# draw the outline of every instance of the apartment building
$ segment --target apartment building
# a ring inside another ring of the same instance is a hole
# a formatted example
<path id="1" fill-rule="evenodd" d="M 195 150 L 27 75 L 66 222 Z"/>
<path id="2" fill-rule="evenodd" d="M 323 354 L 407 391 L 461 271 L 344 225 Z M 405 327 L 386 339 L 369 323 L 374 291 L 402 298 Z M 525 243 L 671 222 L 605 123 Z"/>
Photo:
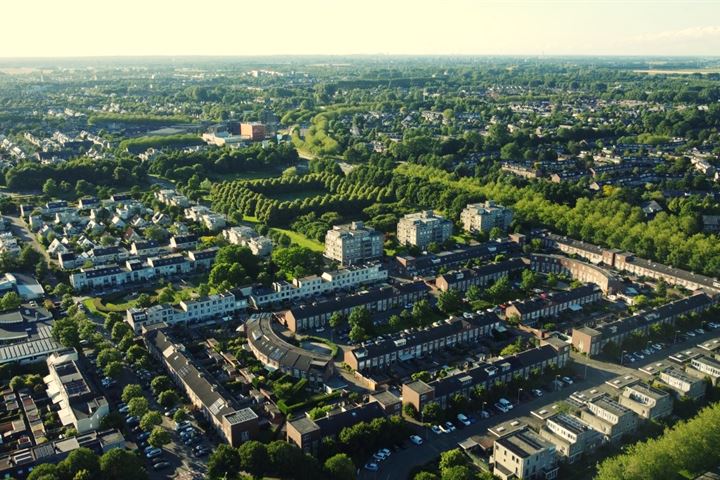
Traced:
<path id="1" fill-rule="evenodd" d="M 253 141 L 258 141 L 264 139 L 266 135 L 266 129 L 264 124 L 257 122 L 245 122 L 240 124 L 240 136 L 245 139 Z"/>
<path id="2" fill-rule="evenodd" d="M 717 385 L 720 378 L 720 362 L 712 357 L 704 355 L 700 355 L 695 358 L 691 359 L 686 368 L 687 373 L 696 377 L 709 379 L 713 385 Z"/>
<path id="3" fill-rule="evenodd" d="M 514 258 L 472 268 L 467 268 L 446 273 L 441 275 L 436 278 L 435 283 L 436 287 L 442 291 L 446 291 L 450 289 L 465 291 L 471 286 L 487 286 L 504 276 L 510 276 L 523 270 L 527 267 L 526 262 L 520 258 Z"/>
<path id="4" fill-rule="evenodd" d="M 633 385 L 625 387 L 619 398 L 619 404 L 630 409 L 636 413 L 641 417 L 651 420 L 667 417 L 672 413 L 673 405 L 673 401 L 670 394 L 643 383 L 638 383 Z"/>
<path id="5" fill-rule="evenodd" d="M 542 372 L 549 367 L 563 367 L 569 359 L 569 347 L 565 345 L 554 346 L 548 344 L 506 357 L 480 363 L 470 369 L 437 379 L 427 383 L 420 380 L 413 381 L 403 385 L 402 390 L 403 404 L 411 404 L 419 413 L 428 402 L 438 402 L 442 408 L 447 408 L 453 395 L 457 393 L 469 397 L 476 386 L 481 386 L 487 390 L 491 389 L 497 381 L 508 382 L 517 376 L 528 378 L 534 372 Z"/>
<path id="6" fill-rule="evenodd" d="M 390 309 L 412 303 L 427 296 L 429 288 L 422 280 L 408 283 L 366 289 L 354 294 L 337 296 L 333 299 L 294 306 L 279 315 L 279 319 L 293 332 L 299 332 L 308 329 L 324 327 L 332 315 L 336 312 L 348 316 L 353 308 L 364 307 L 372 313 L 386 311 Z"/>
<path id="7" fill-rule="evenodd" d="M 136 334 L 140 333 L 143 326 L 165 323 L 169 325 L 178 324 L 188 325 L 221 320 L 231 320 L 238 312 L 245 311 L 248 301 L 244 298 L 237 298 L 232 292 L 224 292 L 190 300 L 183 300 L 178 305 L 160 304 L 145 308 L 132 307 L 126 311 L 126 322 L 132 327 Z"/>
<path id="8" fill-rule="evenodd" d="M 22 479 L 27 477 L 34 468 L 44 464 L 57 464 L 66 458 L 74 451 L 81 447 L 89 449 L 99 456 L 114 448 L 126 448 L 126 442 L 121 432 L 114 429 L 99 431 L 92 431 L 72 437 L 42 443 L 34 445 L 29 444 L 17 445 L 11 450 L 0 455 L 0 478 L 9 479 L 13 478 Z"/>
<path id="9" fill-rule="evenodd" d="M 265 365 L 269 370 L 279 370 L 296 378 L 307 379 L 310 384 L 317 388 L 321 387 L 334 371 L 333 359 L 328 355 L 301 348 L 291 344 L 282 338 L 273 328 L 273 315 L 269 313 L 253 314 L 244 325 L 245 332 L 250 349 L 257 359 Z"/>
<path id="10" fill-rule="evenodd" d="M 11 232 L 2 232 L 0 235 L 0 253 L 10 256 L 14 256 L 20 253 L 21 249 L 16 239 Z"/>
<path id="11" fill-rule="evenodd" d="M 496 203 L 492 201 L 487 201 L 483 203 L 468 204 L 461 214 L 460 219 L 465 231 L 470 232 L 488 232 L 496 227 L 504 231 L 508 230 L 513 218 L 512 210 Z"/>
<path id="12" fill-rule="evenodd" d="M 155 199 L 164 204 L 170 206 L 176 206 L 180 208 L 187 208 L 190 204 L 190 203 L 187 197 L 178 193 L 172 189 L 163 189 L 155 192 L 154 195 Z"/>
<path id="13" fill-rule="evenodd" d="M 361 265 L 353 265 L 333 271 L 324 272 L 320 275 L 314 275 L 294 279 L 290 282 L 282 281 L 274 282 L 270 288 L 260 287 L 254 287 L 250 299 L 253 306 L 258 308 L 316 297 L 341 290 L 351 290 L 363 285 L 382 282 L 388 279 L 388 271 L 379 263 L 370 263 Z"/>
<path id="14" fill-rule="evenodd" d="M 272 241 L 268 238 L 260 235 L 252 228 L 244 226 L 238 226 L 229 228 L 223 231 L 223 236 L 228 242 L 232 244 L 244 246 L 250 249 L 253 254 L 257 256 L 266 256 L 271 254 L 273 246 Z"/>
<path id="15" fill-rule="evenodd" d="M 360 422 L 370 422 L 375 419 L 385 417 L 385 413 L 379 402 L 373 401 L 359 406 L 343 406 L 336 410 L 329 412 L 326 416 L 313 420 L 308 413 L 287 422 L 287 431 L 286 438 L 287 442 L 295 444 L 306 453 L 317 455 L 324 439 L 329 438 L 336 438 L 344 428 L 352 426 Z"/>
<path id="16" fill-rule="evenodd" d="M 510 433 L 495 440 L 491 460 L 493 467 L 493 474 L 503 480 L 526 479 L 542 479 L 549 480 L 557 478 L 558 470 L 556 451 L 555 446 L 528 428 L 524 428 Z"/>
<path id="17" fill-rule="evenodd" d="M 450 238 L 453 232 L 453 226 L 452 222 L 439 215 L 434 214 L 433 210 L 427 210 L 421 212 L 404 215 L 399 221 L 397 225 L 397 240 L 402 245 L 413 245 L 423 249 L 431 243 L 441 244 Z"/>
<path id="18" fill-rule="evenodd" d="M 505 310 L 505 318 L 516 317 L 523 323 L 529 325 L 533 325 L 543 318 L 556 316 L 567 310 L 580 310 L 584 305 L 596 302 L 602 300 L 602 290 L 596 285 L 585 285 L 566 291 L 554 292 L 549 294 L 545 294 L 526 300 L 511 302 Z"/>
<path id="19" fill-rule="evenodd" d="M 606 395 L 601 395 L 586 402 L 585 407 L 581 412 L 581 419 L 593 428 L 603 434 L 606 441 L 613 442 L 618 442 L 626 434 L 632 432 L 637 428 L 638 420 L 637 414 L 629 408 L 623 406 L 613 399 Z"/>
<path id="20" fill-rule="evenodd" d="M 184 250 L 192 250 L 197 248 L 198 239 L 196 235 L 192 234 L 187 234 L 185 235 L 175 235 L 171 237 L 170 242 L 170 246 L 173 250 L 177 251 Z"/>
<path id="21" fill-rule="evenodd" d="M 325 257 L 339 262 L 344 265 L 351 265 L 365 262 L 371 260 L 376 260 L 381 258 L 383 254 L 384 235 L 370 227 L 365 226 L 363 222 L 359 221 L 355 221 L 350 224 L 335 226 L 327 232 L 325 239 L 325 248 L 324 253 Z"/>
<path id="22" fill-rule="evenodd" d="M 520 252 L 520 245 L 515 242 L 504 240 L 502 241 L 493 241 L 472 245 L 464 246 L 456 249 L 435 254 L 429 253 L 417 256 L 405 255 L 397 256 L 396 260 L 400 268 L 404 273 L 412 275 L 417 274 L 422 275 L 433 274 L 442 268 L 452 268 L 466 265 L 470 261 L 493 261 L 499 254 L 512 255 Z"/>
<path id="23" fill-rule="evenodd" d="M 93 391 L 81 370 L 78 352 L 74 349 L 66 349 L 51 354 L 46 361 L 50 373 L 43 379 L 47 387 L 47 394 L 53 404 L 57 404 L 60 408 L 58 414 L 61 424 L 65 426 L 72 426 L 80 434 L 99 429 L 102 420 L 109 412 L 109 405 L 105 397 Z"/>
<path id="24" fill-rule="evenodd" d="M 544 439 L 555 445 L 558 454 L 568 463 L 572 463 L 585 453 L 593 451 L 602 443 L 603 439 L 602 434 L 592 428 L 586 423 L 579 418 L 573 415 L 565 413 L 558 413 L 546 419 L 545 423 L 539 431 L 539 435 Z"/>
<path id="25" fill-rule="evenodd" d="M 234 398 L 209 374 L 184 353 L 186 347 L 173 341 L 162 328 L 155 328 L 147 332 L 144 337 L 145 344 L 150 352 L 164 367 L 169 375 L 188 397 L 193 405 L 213 427 L 223 440 L 236 448 L 242 443 L 255 437 L 259 429 L 259 417 L 251 408 L 239 406 Z"/>
<path id="26" fill-rule="evenodd" d="M 211 266 L 217 249 L 213 248 L 205 250 L 192 252 L 186 257 L 181 254 L 172 254 L 144 259 L 137 257 L 129 258 L 123 265 L 113 264 L 82 268 L 77 272 L 70 274 L 70 283 L 77 290 L 86 290 L 117 287 L 122 285 L 143 282 L 159 277 L 166 277 L 188 273 L 197 269 L 206 269 Z"/>
<path id="27" fill-rule="evenodd" d="M 593 264 L 576 259 L 558 255 L 532 254 L 530 258 L 531 264 L 531 269 L 536 272 L 545 273 L 565 274 L 569 275 L 574 279 L 584 283 L 592 283 L 598 286 L 606 296 L 623 290 L 623 286 L 622 279 L 615 273 Z"/>
<path id="28" fill-rule="evenodd" d="M 669 368 L 659 373 L 660 380 L 670 387 L 681 397 L 685 396 L 693 400 L 697 400 L 703 398 L 706 392 L 706 384 L 704 380 L 687 374 L 683 371 L 675 368 Z"/>
<path id="29" fill-rule="evenodd" d="M 635 332 L 645 335 L 649 334 L 652 326 L 663 322 L 674 326 L 676 320 L 681 316 L 704 311 L 715 304 L 715 300 L 704 293 L 700 292 L 688 297 L 670 302 L 654 309 L 611 322 L 589 327 L 574 328 L 572 332 L 572 344 L 577 350 L 590 356 L 599 354 L 608 342 L 613 342 L 617 345 L 621 344 L 624 339 Z"/>
<path id="30" fill-rule="evenodd" d="M 603 263 L 620 271 L 628 272 L 638 276 L 644 276 L 658 280 L 662 280 L 671 285 L 679 285 L 690 290 L 702 289 L 712 294 L 720 292 L 720 283 L 717 279 L 637 257 L 633 253 L 604 248 L 588 243 L 546 232 L 541 238 L 543 245 L 547 248 L 554 248 L 568 255 L 576 255 L 586 259 L 595 264 Z"/>
<path id="31" fill-rule="evenodd" d="M 405 361 L 415 358 L 420 358 L 459 344 L 476 343 L 481 336 L 491 336 L 493 330 L 498 328 L 500 321 L 499 317 L 494 313 L 485 312 L 481 315 L 472 315 L 472 318 L 454 317 L 436 323 L 427 329 L 408 330 L 389 338 L 371 340 L 345 351 L 344 358 L 346 364 L 356 371 L 362 371 L 375 368 L 384 369 L 399 361 Z"/>

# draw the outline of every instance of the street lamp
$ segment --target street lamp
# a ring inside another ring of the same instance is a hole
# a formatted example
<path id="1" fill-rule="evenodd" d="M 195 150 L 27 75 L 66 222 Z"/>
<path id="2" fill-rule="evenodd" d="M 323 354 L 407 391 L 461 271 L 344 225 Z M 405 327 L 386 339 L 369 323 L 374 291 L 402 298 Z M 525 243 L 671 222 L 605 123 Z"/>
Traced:
<path id="1" fill-rule="evenodd" d="M 485 412 L 485 407 L 487 403 L 488 402 L 484 401 L 482 403 L 482 412 Z"/>
<path id="2" fill-rule="evenodd" d="M 677 337 L 680 332 L 680 330 L 675 330 L 674 342 L 672 343 L 676 344 L 677 342 Z"/>
<path id="3" fill-rule="evenodd" d="M 624 357 L 627 352 L 626 350 L 622 350 L 621 352 L 620 361 L 620 366 L 624 365 L 623 364 Z"/>
<path id="4" fill-rule="evenodd" d="M 523 390 L 523 388 L 518 388 L 517 401 L 518 406 L 520 403 L 520 395 Z"/>
<path id="5" fill-rule="evenodd" d="M 555 377 L 554 390 L 557 391 L 558 389 L 560 375 L 557 375 L 556 373 Z"/>

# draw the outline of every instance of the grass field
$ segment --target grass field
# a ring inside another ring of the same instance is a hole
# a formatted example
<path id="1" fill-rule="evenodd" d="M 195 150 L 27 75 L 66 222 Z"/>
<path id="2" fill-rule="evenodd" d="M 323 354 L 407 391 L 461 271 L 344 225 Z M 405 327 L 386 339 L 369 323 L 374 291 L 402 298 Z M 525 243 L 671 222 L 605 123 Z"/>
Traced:
<path id="1" fill-rule="evenodd" d="M 292 243 L 304 247 L 308 248 L 312 250 L 320 252 L 324 251 L 324 245 L 321 243 L 314 240 L 309 239 L 303 235 L 298 233 L 291 230 L 276 228 L 272 228 L 272 230 L 286 234 L 291 239 Z"/>

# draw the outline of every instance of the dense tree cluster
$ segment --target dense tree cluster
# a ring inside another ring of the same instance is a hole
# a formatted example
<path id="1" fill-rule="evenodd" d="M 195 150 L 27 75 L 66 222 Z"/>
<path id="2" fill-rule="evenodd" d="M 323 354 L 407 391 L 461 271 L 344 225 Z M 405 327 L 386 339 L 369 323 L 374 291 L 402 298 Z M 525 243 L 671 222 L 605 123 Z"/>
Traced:
<path id="1" fill-rule="evenodd" d="M 238 148 L 213 148 L 195 152 L 171 151 L 160 155 L 154 159 L 149 169 L 150 173 L 160 175 L 170 179 L 186 182 L 194 175 L 198 175 L 202 177 L 211 177 L 216 175 L 244 173 L 250 171 L 280 170 L 297 162 L 297 153 L 293 147 L 287 144 L 263 146 L 259 144 L 255 144 L 248 147 Z"/>

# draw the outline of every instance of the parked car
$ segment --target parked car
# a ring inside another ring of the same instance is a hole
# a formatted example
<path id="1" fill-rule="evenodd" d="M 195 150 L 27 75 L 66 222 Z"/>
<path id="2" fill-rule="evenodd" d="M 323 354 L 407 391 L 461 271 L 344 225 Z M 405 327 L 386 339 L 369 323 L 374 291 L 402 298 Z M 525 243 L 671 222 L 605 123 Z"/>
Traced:
<path id="1" fill-rule="evenodd" d="M 509 409 L 512 409 L 513 407 L 513 403 L 508 400 L 504 398 L 500 398 L 497 402 Z"/>
<path id="2" fill-rule="evenodd" d="M 409 437 L 411 442 L 416 445 L 421 445 L 423 444 L 423 440 L 420 436 L 416 435 L 413 435 Z"/>
<path id="3" fill-rule="evenodd" d="M 378 453 L 380 453 L 384 454 L 386 458 L 390 456 L 391 454 L 391 453 L 390 449 L 386 448 L 383 448 L 379 450 Z"/>
<path id="4" fill-rule="evenodd" d="M 169 462 L 163 461 L 161 462 L 160 462 L 153 464 L 153 468 L 155 471 L 159 471 L 171 467 L 171 465 Z"/>
<path id="5" fill-rule="evenodd" d="M 387 457 L 379 452 L 373 454 L 373 458 L 376 462 L 380 462 L 384 461 Z"/>
<path id="6" fill-rule="evenodd" d="M 191 424 L 188 420 L 178 423 L 176 421 L 175 426 L 175 430 L 178 431 L 179 431 L 191 426 Z"/>
<path id="7" fill-rule="evenodd" d="M 457 416 L 457 420 L 462 424 L 466 426 L 469 426 L 471 423 L 469 419 L 464 414 L 460 413 Z"/>
<path id="8" fill-rule="evenodd" d="M 494 405 L 496 409 L 497 409 L 503 413 L 506 413 L 510 411 L 510 408 L 498 402 L 497 401 Z"/>
<path id="9" fill-rule="evenodd" d="M 160 448 L 155 448 L 147 453 L 146 454 L 146 458 L 151 459 L 158 457 L 162 455 L 162 450 L 158 449 Z"/>
<path id="10" fill-rule="evenodd" d="M 568 385 L 572 385 L 574 383 L 573 379 L 567 376 L 564 376 L 560 379 Z"/>
<path id="11" fill-rule="evenodd" d="M 448 421 L 444 424 L 446 430 L 449 432 L 452 432 L 456 430 L 456 428 L 454 424 L 452 422 Z"/>
<path id="12" fill-rule="evenodd" d="M 532 389 L 531 392 L 537 397 L 542 397 L 543 395 L 543 391 L 539 389 Z"/>
<path id="13" fill-rule="evenodd" d="M 485 419 L 490 418 L 491 414 L 487 411 L 485 410 L 481 410 L 480 413 L 481 418 Z"/>
<path id="14" fill-rule="evenodd" d="M 203 457 L 208 455 L 211 451 L 210 449 L 206 448 L 202 448 L 198 450 L 193 450 L 192 454 L 197 458 Z"/>
<path id="15" fill-rule="evenodd" d="M 366 463 L 364 466 L 365 469 L 369 471 L 378 471 L 379 469 L 379 465 L 375 463 L 369 462 L 371 463 Z"/>
<path id="16" fill-rule="evenodd" d="M 437 425 L 433 425 L 431 428 L 431 431 L 436 434 L 440 434 L 445 432 L 444 431 L 441 426 Z"/>

